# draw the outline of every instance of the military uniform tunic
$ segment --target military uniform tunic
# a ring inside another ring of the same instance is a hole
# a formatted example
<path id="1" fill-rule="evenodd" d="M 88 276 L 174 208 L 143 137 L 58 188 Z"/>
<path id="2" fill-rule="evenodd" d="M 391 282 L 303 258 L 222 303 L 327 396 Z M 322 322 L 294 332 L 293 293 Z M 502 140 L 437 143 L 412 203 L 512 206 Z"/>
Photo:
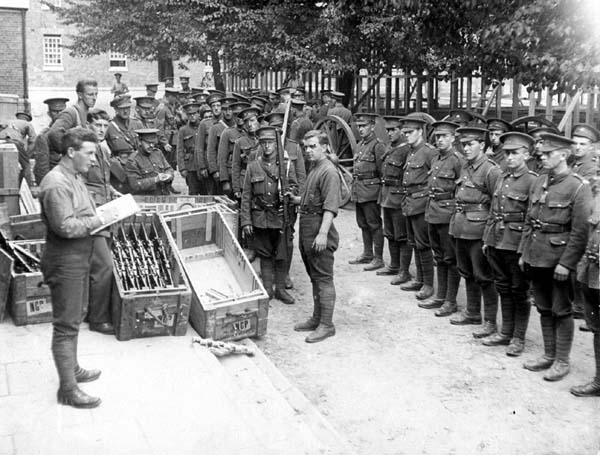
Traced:
<path id="1" fill-rule="evenodd" d="M 597 176 L 597 164 L 594 158 L 592 153 L 588 153 L 588 154 L 580 158 L 576 158 L 572 166 L 573 173 L 575 173 L 589 181 Z"/>
<path id="2" fill-rule="evenodd" d="M 198 129 L 198 133 L 196 139 L 195 153 L 196 157 L 197 166 L 198 170 L 208 170 L 207 145 L 207 141 L 209 130 L 219 119 L 209 118 L 201 121 Z"/>
<path id="3" fill-rule="evenodd" d="M 354 158 L 353 179 L 351 189 L 353 202 L 362 203 L 378 200 L 381 186 L 380 176 L 380 172 L 383 160 L 386 150 L 386 146 L 378 140 L 374 133 L 372 133 L 358 144 L 358 152 Z"/>
<path id="4" fill-rule="evenodd" d="M 223 119 L 212 125 L 208 131 L 206 153 L 208 165 L 208 170 L 210 174 L 214 174 L 215 172 L 219 172 L 219 167 L 217 159 L 219 143 L 222 133 L 231 126 Z"/>
<path id="5" fill-rule="evenodd" d="M 395 144 L 392 149 L 387 152 L 384 157 L 381 172 L 381 180 L 382 184 L 378 202 L 383 209 L 384 236 L 393 241 L 406 242 L 407 238 L 407 221 L 405 217 L 402 213 L 401 204 L 404 191 L 402 184 L 403 170 L 409 150 L 409 146 L 405 143 Z"/>
<path id="6" fill-rule="evenodd" d="M 233 151 L 235 144 L 235 142 L 245 134 L 243 129 L 237 126 L 226 128 L 222 133 L 219 142 L 217 156 L 217 161 L 219 172 L 219 177 L 221 182 L 232 182 L 232 173 Z"/>
<path id="7" fill-rule="evenodd" d="M 113 155 L 116 156 L 123 153 L 130 154 L 137 150 L 138 145 L 137 135 L 133 129 L 138 129 L 134 121 L 130 120 L 126 122 L 116 116 L 109 123 L 105 139 Z"/>
<path id="8" fill-rule="evenodd" d="M 404 196 L 402 202 L 402 208 L 405 216 L 411 216 L 423 214 L 425 211 L 429 193 L 428 190 L 428 177 L 432 162 L 437 153 L 435 149 L 424 141 L 415 147 L 411 146 L 406 161 L 403 178 Z"/>
<path id="9" fill-rule="evenodd" d="M 596 334 L 600 334 L 600 270 L 599 266 L 600 248 L 600 191 L 595 192 L 592 205 L 592 213 L 588 219 L 588 224 L 589 230 L 588 241 L 583 255 L 577 267 L 577 281 L 583 284 L 584 301 L 586 321 L 591 330 Z"/>
<path id="10" fill-rule="evenodd" d="M 246 133 L 236 140 L 233 148 L 232 167 L 232 191 L 235 193 L 241 193 L 248 163 L 252 161 L 256 158 L 259 146 L 259 142 L 255 135 Z"/>
<path id="11" fill-rule="evenodd" d="M 487 157 L 497 165 L 504 172 L 507 168 L 506 157 L 506 153 L 503 148 L 502 143 L 494 147 L 490 147 L 486 153 Z"/>
<path id="12" fill-rule="evenodd" d="M 430 171 L 428 177 L 428 199 L 426 203 L 425 221 L 431 224 L 449 224 L 451 218 L 455 210 L 455 197 L 456 181 L 459 177 L 464 160 L 457 153 L 453 147 L 450 151 L 445 152 L 439 151 L 432 161 Z"/>
<path id="13" fill-rule="evenodd" d="M 160 182 L 158 179 L 158 173 L 166 173 L 173 177 L 174 171 L 166 160 L 161 151 L 157 148 L 152 148 L 149 154 L 141 150 L 130 156 L 125 165 L 125 171 L 127 175 L 129 184 L 135 194 L 156 195 L 169 195 L 168 186 L 170 182 Z"/>

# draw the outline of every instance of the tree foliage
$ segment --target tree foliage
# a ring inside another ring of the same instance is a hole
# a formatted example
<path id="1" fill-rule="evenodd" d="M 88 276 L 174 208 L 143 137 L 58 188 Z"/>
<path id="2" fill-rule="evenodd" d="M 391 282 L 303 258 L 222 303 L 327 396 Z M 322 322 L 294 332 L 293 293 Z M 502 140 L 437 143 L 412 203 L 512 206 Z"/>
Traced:
<path id="1" fill-rule="evenodd" d="M 62 8 L 54 8 L 65 23 L 77 27 L 80 34 L 73 36 L 72 53 L 79 55 L 91 55 L 114 50 L 135 58 L 153 60 L 165 55 L 203 60 L 210 55 L 217 64 L 222 57 L 230 72 L 247 75 L 268 69 L 296 72 L 316 69 L 348 74 L 364 68 L 374 73 L 397 67 L 411 70 L 418 75 L 425 71 L 432 75 L 456 74 L 465 76 L 474 73 L 490 79 L 516 78 L 533 88 L 549 87 L 561 91 L 597 84 L 600 61 L 600 33 L 586 15 L 586 0 L 333 0 L 329 1 L 295 0 L 123 0 L 66 0 Z"/>

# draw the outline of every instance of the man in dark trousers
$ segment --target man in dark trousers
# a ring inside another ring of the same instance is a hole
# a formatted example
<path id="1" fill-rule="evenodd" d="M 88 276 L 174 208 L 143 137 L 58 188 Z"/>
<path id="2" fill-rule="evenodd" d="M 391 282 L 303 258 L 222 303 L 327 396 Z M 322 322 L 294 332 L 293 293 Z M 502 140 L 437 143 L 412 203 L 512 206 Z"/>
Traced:
<path id="1" fill-rule="evenodd" d="M 192 195 L 205 194 L 205 192 L 201 192 L 202 188 L 202 183 L 197 174 L 197 163 L 195 157 L 195 146 L 199 123 L 200 114 L 199 112 L 201 104 L 197 103 L 188 103 L 183 106 L 188 119 L 187 124 L 180 128 L 178 133 L 177 156 L 177 165 L 180 173 L 185 180 L 188 187 L 188 194 Z"/>
<path id="2" fill-rule="evenodd" d="M 474 338 L 481 338 L 494 334 L 497 329 L 496 323 L 498 299 L 490 266 L 482 250 L 482 239 L 489 212 L 492 195 L 501 174 L 500 168 L 486 157 L 484 151 L 486 130 L 478 127 L 462 127 L 457 130 L 465 159 L 457 184 L 455 196 L 456 204 L 455 211 L 451 219 L 449 232 L 455 239 L 458 271 L 465 281 L 467 303 L 465 310 L 450 320 L 453 325 L 482 324 L 481 301 L 483 296 L 483 327 L 473 332 Z"/>
<path id="3" fill-rule="evenodd" d="M 80 175 L 87 172 L 93 162 L 97 144 L 96 134 L 79 126 L 62 134 L 63 156 L 59 164 L 46 175 L 40 187 L 39 198 L 42 211 L 42 218 L 47 227 L 46 244 L 41 266 L 45 282 L 49 285 L 52 298 L 53 322 L 52 351 L 60 382 L 57 397 L 59 403 L 81 408 L 92 408 L 100 405 L 101 399 L 87 395 L 78 387 L 78 383 L 96 380 L 102 373 L 98 370 L 86 370 L 80 367 L 77 361 L 77 345 L 79 328 L 88 299 L 90 264 L 94 242 L 91 231 L 112 220 L 106 220 L 96 214 L 95 205 Z"/>
<path id="4" fill-rule="evenodd" d="M 408 233 L 409 242 L 414 248 L 417 273 L 416 280 L 401 286 L 401 290 L 416 291 L 415 297 L 419 300 L 426 300 L 434 294 L 433 282 L 434 278 L 433 257 L 429 241 L 428 226 L 425 220 L 425 211 L 429 193 L 428 177 L 433 159 L 437 154 L 434 148 L 426 142 L 426 121 L 418 118 L 404 118 L 402 124 L 402 132 L 406 137 L 409 148 L 409 153 L 406 160 L 403 177 L 403 189 L 402 210 L 407 219 Z"/>
<path id="5" fill-rule="evenodd" d="M 381 208 L 378 202 L 381 185 L 381 168 L 386 150 L 386 145 L 376 137 L 374 129 L 375 121 L 379 117 L 375 114 L 358 114 L 355 122 L 362 140 L 358 144 L 357 152 L 354 158 L 353 179 L 351 187 L 352 199 L 356 205 L 356 217 L 357 223 L 362 232 L 363 246 L 363 253 L 348 263 L 353 264 L 368 264 L 364 267 L 364 271 L 373 271 L 384 267 L 384 263 L 382 258 L 384 241 L 382 225 Z"/>
<path id="6" fill-rule="evenodd" d="M 412 246 L 408 245 L 407 221 L 402 212 L 401 203 L 404 191 L 402 181 L 406 159 L 409 151 L 409 147 L 401 130 L 402 117 L 385 116 L 386 128 L 390 141 L 390 148 L 384 156 L 381 173 L 382 177 L 382 185 L 378 201 L 383 210 L 383 229 L 384 237 L 387 238 L 390 256 L 390 264 L 377 271 L 376 275 L 395 275 L 391 282 L 392 286 L 408 282 L 412 278 L 409 272 L 412 254 Z"/>
<path id="7" fill-rule="evenodd" d="M 301 196 L 293 198 L 295 203 L 299 205 L 299 246 L 303 262 L 311 280 L 313 300 L 313 314 L 309 319 L 294 326 L 295 331 L 311 331 L 304 341 L 310 343 L 318 342 L 336 334 L 332 320 L 336 296 L 333 278 L 334 253 L 338 248 L 339 236 L 332 221 L 338 212 L 340 200 L 340 182 L 335 165 L 328 159 L 329 147 L 327 135 L 323 131 L 313 130 L 306 134 L 303 141 L 308 157 L 312 164 L 311 169 L 307 177 L 305 188 Z"/>
<path id="8" fill-rule="evenodd" d="M 195 154 L 198 170 L 198 177 L 204 182 L 208 195 L 220 194 L 220 190 L 217 186 L 219 183 L 219 176 L 216 164 L 212 171 L 209 169 L 209 161 L 207 153 L 208 137 L 210 128 L 222 119 L 221 99 L 225 97 L 223 92 L 215 91 L 207 97 L 207 102 L 213 117 L 201 119 L 198 129 L 198 133 L 196 137 Z"/>
<path id="9" fill-rule="evenodd" d="M 546 381 L 558 381 L 569 373 L 569 356 L 572 344 L 574 328 L 571 297 L 573 292 L 570 276 L 576 270 L 576 266 L 584 252 L 587 240 L 587 220 L 591 212 L 591 193 L 589 185 L 584 179 L 570 170 L 567 162 L 574 141 L 552 133 L 542 133 L 541 160 L 549 174 L 539 176 L 531 188 L 524 232 L 519 247 L 520 258 L 519 264 L 524 270 L 527 266 L 531 279 L 536 306 L 539 312 L 544 346 L 544 356 L 527 362 L 523 366 L 530 371 L 550 370 L 543 376 Z"/>
<path id="10" fill-rule="evenodd" d="M 37 184 L 39 185 L 44 176 L 60 161 L 62 154 L 54 152 L 51 156 L 49 147 L 48 132 L 50 127 L 43 130 L 37 135 L 31 151 L 31 155 L 35 160 L 33 171 Z M 50 119 L 50 126 L 51 126 L 61 112 L 66 108 L 66 104 L 69 100 L 66 98 L 50 98 L 43 101 L 49 107 L 47 112 Z"/>
<path id="11" fill-rule="evenodd" d="M 288 159 L 280 160 L 278 152 L 281 146 L 276 142 L 280 139 L 275 127 L 262 127 L 257 132 L 260 143 L 259 156 L 248 164 L 244 181 L 240 213 L 240 221 L 244 237 L 249 240 L 250 246 L 260 258 L 261 266 L 261 276 L 266 290 L 270 298 L 274 297 L 286 304 L 294 304 L 294 298 L 285 290 L 287 244 L 291 241 L 291 230 L 285 228 L 284 199 L 286 192 L 298 190 L 293 165 Z M 287 188 L 282 181 L 282 172 L 287 174 Z"/>
<path id="12" fill-rule="evenodd" d="M 490 212 L 483 237 L 484 251 L 491 267 L 496 288 L 499 293 L 502 317 L 502 326 L 501 331 L 484 339 L 483 344 L 487 346 L 508 345 L 506 352 L 508 356 L 518 356 L 523 352 L 526 332 L 530 313 L 530 303 L 528 297 L 529 282 L 518 266 L 518 248 L 521 238 L 528 204 L 530 188 L 538 175 L 527 168 L 527 161 L 534 146 L 534 139 L 526 134 L 518 132 L 508 132 L 499 137 L 505 154 L 506 170 L 498 181 L 492 199 Z"/>
<path id="13" fill-rule="evenodd" d="M 139 139 L 139 151 L 131 155 L 125 164 L 124 170 L 127 176 L 128 182 L 134 194 L 151 195 L 167 195 L 170 193 L 169 188 L 174 177 L 174 172 L 159 148 L 157 147 L 158 141 L 158 129 L 144 129 L 135 131 Z"/>
<path id="14" fill-rule="evenodd" d="M 462 157 L 458 154 L 454 145 L 455 137 L 455 132 L 459 125 L 455 123 L 446 121 L 441 121 L 432 123 L 438 153 L 431 163 L 431 168 L 428 178 L 429 192 L 424 221 L 428 224 L 428 234 L 436 265 L 437 275 L 437 284 L 436 297 L 430 301 L 419 303 L 419 307 L 427 309 L 439 308 L 434 314 L 439 317 L 448 316 L 457 310 L 457 296 L 460 279 L 457 268 L 454 239 L 449 235 L 449 223 L 455 208 L 455 195 L 456 181 L 459 177 L 463 161 Z"/>

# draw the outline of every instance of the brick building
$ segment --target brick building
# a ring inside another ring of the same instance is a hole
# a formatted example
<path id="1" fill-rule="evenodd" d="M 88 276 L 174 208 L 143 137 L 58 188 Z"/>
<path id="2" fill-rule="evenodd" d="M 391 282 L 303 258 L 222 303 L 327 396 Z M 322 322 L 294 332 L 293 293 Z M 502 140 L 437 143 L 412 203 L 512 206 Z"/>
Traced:
<path id="1" fill-rule="evenodd" d="M 128 86 L 133 97 L 145 94 L 144 83 L 159 80 L 159 67 L 158 62 L 132 60 L 121 54 L 113 53 L 84 58 L 70 56 L 68 49 L 63 47 L 69 43 L 69 35 L 77 35 L 77 30 L 62 24 L 56 14 L 39 0 L 0 0 L 0 38 L 3 42 L 0 46 L 0 66 L 3 76 L 0 80 L 0 93 L 15 94 L 28 100 L 36 129 L 47 125 L 46 107 L 43 103 L 44 99 L 51 96 L 63 96 L 76 101 L 75 88 L 77 80 L 86 77 L 97 79 L 99 86 L 99 95 L 97 106 L 103 108 L 112 113 L 109 103 L 112 98 L 110 90 L 114 81 L 114 73 L 119 72 L 123 75 L 122 79 Z M 179 76 L 185 73 L 190 76 L 191 86 L 199 86 L 204 76 L 204 63 L 173 62 L 175 81 L 177 86 Z M 162 97 L 164 84 L 160 85 L 158 96 Z M 188 70 L 180 69 L 179 63 L 184 63 Z M 51 0 L 59 7 L 62 0 Z M 22 99 L 20 106 L 24 108 Z"/>

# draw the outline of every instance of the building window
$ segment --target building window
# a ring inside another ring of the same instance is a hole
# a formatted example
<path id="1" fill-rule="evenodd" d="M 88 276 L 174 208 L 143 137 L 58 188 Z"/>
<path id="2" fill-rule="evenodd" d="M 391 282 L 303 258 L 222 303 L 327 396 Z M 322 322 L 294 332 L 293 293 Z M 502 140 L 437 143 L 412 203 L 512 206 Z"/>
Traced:
<path id="1" fill-rule="evenodd" d="M 63 70 L 62 39 L 61 35 L 43 35 L 43 60 L 44 70 Z"/>
<path id="2" fill-rule="evenodd" d="M 125 55 L 121 53 L 114 52 L 110 52 L 109 57 L 109 70 L 114 71 L 127 71 L 127 59 Z"/>

